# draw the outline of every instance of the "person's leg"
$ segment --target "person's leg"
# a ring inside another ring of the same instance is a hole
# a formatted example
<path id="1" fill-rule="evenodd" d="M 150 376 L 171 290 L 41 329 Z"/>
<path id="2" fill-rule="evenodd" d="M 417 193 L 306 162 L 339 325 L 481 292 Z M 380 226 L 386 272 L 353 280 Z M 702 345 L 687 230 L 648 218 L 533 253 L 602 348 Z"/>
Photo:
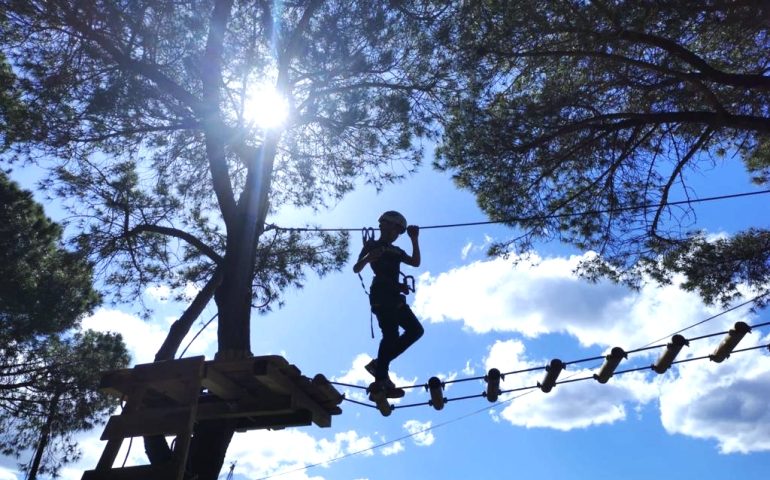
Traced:
<path id="1" fill-rule="evenodd" d="M 413 344 L 422 337 L 424 333 L 424 329 L 408 305 L 404 304 L 397 310 L 397 323 L 405 332 L 398 337 L 390 361 L 396 358 L 409 348 Z"/>
<path id="2" fill-rule="evenodd" d="M 382 338 L 379 346 L 376 365 L 375 380 L 383 380 L 388 378 L 388 374 L 390 362 L 394 358 L 393 353 L 397 350 L 399 341 L 398 320 L 396 316 L 396 310 L 392 307 L 378 307 L 373 311 L 377 317 L 379 326 L 382 333 Z"/>

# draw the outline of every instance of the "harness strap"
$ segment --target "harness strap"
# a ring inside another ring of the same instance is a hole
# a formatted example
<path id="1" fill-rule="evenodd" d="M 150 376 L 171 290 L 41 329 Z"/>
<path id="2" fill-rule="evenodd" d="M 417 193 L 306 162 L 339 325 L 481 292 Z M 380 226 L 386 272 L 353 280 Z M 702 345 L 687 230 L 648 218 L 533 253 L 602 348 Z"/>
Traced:
<path id="1" fill-rule="evenodd" d="M 373 339 L 375 338 L 373 326 L 373 313 L 370 308 L 370 326 L 371 338 Z"/>
<path id="2" fill-rule="evenodd" d="M 362 241 L 364 245 L 374 240 L 375 232 L 373 227 L 366 227 L 362 229 Z M 369 296 L 369 292 L 366 287 L 364 280 L 360 272 L 359 271 L 358 276 L 360 280 L 362 288 L 366 295 Z M 373 326 L 373 313 L 370 308 L 370 328 L 371 338 L 374 339 L 375 338 Z"/>

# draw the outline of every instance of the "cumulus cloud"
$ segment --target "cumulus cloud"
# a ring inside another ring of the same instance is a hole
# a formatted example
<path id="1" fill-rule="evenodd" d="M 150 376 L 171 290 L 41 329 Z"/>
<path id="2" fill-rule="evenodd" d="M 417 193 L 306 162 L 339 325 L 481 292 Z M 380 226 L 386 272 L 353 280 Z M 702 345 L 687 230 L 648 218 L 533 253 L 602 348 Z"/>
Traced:
<path id="1" fill-rule="evenodd" d="M 15 471 L 10 470 L 3 467 L 0 467 L 0 480 L 17 480 L 18 478 L 15 472 Z"/>
<path id="2" fill-rule="evenodd" d="M 556 386 L 548 395 L 537 389 L 503 395 L 500 400 L 510 400 L 495 417 L 515 425 L 529 428 L 544 427 L 565 431 L 602 424 L 609 424 L 625 419 L 629 405 L 644 404 L 658 397 L 655 382 L 646 381 L 644 373 L 633 373 L 614 378 L 610 384 L 600 385 L 592 380 Z M 527 359 L 523 343 L 517 340 L 497 341 L 491 348 L 486 363 L 489 368 L 495 367 L 504 372 L 525 370 L 542 366 L 547 362 Z M 508 376 L 500 383 L 503 390 L 534 386 L 544 378 L 544 369 Z M 582 369 L 571 369 L 562 373 L 561 379 L 590 377 L 593 371 Z"/>
<path id="3" fill-rule="evenodd" d="M 167 303 L 173 299 L 183 298 L 189 301 L 195 297 L 201 289 L 199 286 L 192 282 L 187 282 L 184 287 L 178 289 L 172 290 L 168 285 L 160 284 L 153 285 L 145 289 L 145 295 L 149 298 L 161 304 Z"/>
<path id="4" fill-rule="evenodd" d="M 133 362 L 137 364 L 152 362 L 157 351 L 166 337 L 168 330 L 169 322 L 148 322 L 136 316 L 112 309 L 101 308 L 96 310 L 94 314 L 84 319 L 82 323 L 84 328 L 102 332 L 113 332 L 121 334 L 130 352 Z M 216 342 L 216 322 L 212 322 L 189 347 L 186 356 L 205 354 L 210 354 Z M 182 344 L 182 349 L 197 331 L 200 328 L 196 325 Z"/>
<path id="5" fill-rule="evenodd" d="M 673 332 L 693 325 L 720 312 L 718 308 L 707 306 L 694 294 L 681 290 L 677 285 L 663 286 L 648 285 L 636 292 L 610 283 L 591 284 L 578 278 L 571 272 L 585 255 L 566 258 L 537 258 L 531 263 L 500 259 L 476 262 L 434 276 L 429 273 L 422 275 L 414 307 L 420 316 L 430 322 L 459 322 L 468 333 L 494 333 L 533 338 L 547 334 L 565 334 L 574 338 L 590 357 L 617 345 L 629 350 L 647 345 L 665 343 Z M 615 376 L 605 385 L 589 380 L 556 386 L 552 392 L 545 394 L 536 388 L 502 405 L 493 415 L 493 420 L 530 428 L 548 428 L 567 430 L 623 421 L 629 413 L 651 403 L 660 404 L 661 423 L 671 433 L 714 440 L 723 453 L 770 450 L 770 411 L 765 400 L 770 392 L 770 357 L 761 352 L 737 353 L 720 365 L 704 360 L 677 365 L 664 375 L 657 375 L 648 370 Z M 550 359 L 528 358 L 523 339 L 516 337 L 491 344 L 485 365 L 506 372 L 544 366 Z M 719 316 L 684 333 L 690 338 L 730 329 L 738 319 L 751 324 L 756 317 L 745 308 Z M 533 386 L 543 379 L 545 371 L 539 370 L 506 377 L 500 388 L 505 389 Z M 694 342 L 681 353 L 679 358 L 708 355 L 722 339 L 715 337 Z M 594 366 L 580 364 L 570 366 L 559 379 L 591 377 L 601 363 Z M 654 349 L 635 354 L 621 365 L 648 366 L 662 351 Z M 759 334 L 750 334 L 741 346 L 757 345 Z"/>
<path id="6" fill-rule="evenodd" d="M 717 309 L 704 306 L 695 294 L 683 291 L 675 285 L 660 287 L 649 285 L 637 292 L 609 282 L 590 283 L 575 276 L 572 272 L 580 261 L 594 255 L 589 253 L 581 256 L 546 258 L 532 257 L 532 262 L 501 258 L 476 262 L 434 276 L 429 272 L 420 276 L 413 309 L 422 318 L 433 323 L 456 321 L 473 333 L 512 332 L 532 338 L 551 333 L 563 333 L 575 337 L 583 348 L 590 346 L 636 348 L 669 333 L 715 313 Z"/>
<path id="7" fill-rule="evenodd" d="M 68 465 L 61 469 L 59 478 L 63 480 L 81 480 L 84 470 L 91 470 L 95 468 L 106 445 L 106 441 L 100 440 L 103 425 L 99 425 L 94 429 L 87 432 L 83 432 L 77 435 L 78 443 L 82 453 L 82 457 L 78 462 Z M 141 438 L 135 438 L 132 443 L 128 440 L 124 441 L 116 457 L 115 466 L 121 465 L 125 458 L 126 466 L 143 465 L 148 463 Z M 117 415 L 121 412 L 119 407 L 112 413 Z"/>
<path id="8" fill-rule="evenodd" d="M 403 424 L 403 428 L 410 434 L 412 439 L 417 446 L 429 446 L 433 444 L 435 440 L 435 436 L 433 434 L 431 429 L 432 423 L 431 421 L 423 422 L 416 420 L 408 420 Z"/>
<path id="9" fill-rule="evenodd" d="M 152 362 L 155 354 L 165 338 L 167 333 L 167 327 L 146 321 L 136 316 L 119 311 L 105 308 L 96 309 L 94 314 L 84 319 L 82 323 L 84 328 L 102 332 L 113 332 L 121 334 L 135 363 L 145 363 Z"/>
<path id="10" fill-rule="evenodd" d="M 756 352 L 743 352 L 731 355 L 729 359 L 719 365 L 709 362 L 693 362 L 680 365 L 677 376 L 668 379 L 661 387 L 660 406 L 662 423 L 667 432 L 699 438 L 716 440 L 721 453 L 746 453 L 758 451 L 770 451 L 770 406 L 767 401 L 770 391 L 770 357 Z M 767 339 L 760 340 L 755 333 L 742 341 L 741 347 L 765 344 Z M 695 354 L 704 354 L 712 351 L 720 339 L 715 339 Z"/>
<path id="11" fill-rule="evenodd" d="M 382 448 L 381 452 L 383 456 L 388 456 L 396 454 L 401 452 L 405 450 L 402 442 L 397 441 L 393 443 Z"/>
<path id="12" fill-rule="evenodd" d="M 249 478 L 258 478 L 278 474 L 283 478 L 301 480 L 320 477 L 305 468 L 312 465 L 325 467 L 333 460 L 344 455 L 360 452 L 366 456 L 374 455 L 374 443 L 370 437 L 360 435 L 354 431 L 340 432 L 329 438 L 317 439 L 304 431 L 293 429 L 275 431 L 258 430 L 235 435 L 226 455 L 229 462 L 237 461 L 236 473 Z"/>

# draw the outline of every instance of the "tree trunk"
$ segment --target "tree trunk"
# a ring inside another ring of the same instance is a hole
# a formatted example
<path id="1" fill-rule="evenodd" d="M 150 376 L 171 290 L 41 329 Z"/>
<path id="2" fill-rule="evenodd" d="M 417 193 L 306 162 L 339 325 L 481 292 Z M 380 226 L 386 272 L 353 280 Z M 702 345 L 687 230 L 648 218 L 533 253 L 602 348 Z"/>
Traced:
<path id="1" fill-rule="evenodd" d="M 40 437 L 27 478 L 29 480 L 36 480 L 44 452 L 47 447 L 50 440 L 51 431 L 54 418 L 57 413 L 59 400 L 61 393 L 57 390 L 56 392 L 51 400 L 47 417 L 45 423 L 41 429 Z"/>
<path id="2" fill-rule="evenodd" d="M 212 298 L 216 289 L 222 281 L 222 268 L 218 267 L 204 287 L 200 290 L 190 305 L 180 317 L 170 328 L 169 333 L 155 356 L 155 362 L 174 359 L 184 337 L 189 333 L 190 329 L 195 321 Z"/>
<path id="3" fill-rule="evenodd" d="M 217 289 L 215 296 L 219 314 L 217 358 L 243 358 L 252 355 L 250 348 L 250 320 L 255 257 L 259 238 L 263 232 L 265 220 L 268 210 L 268 198 L 275 154 L 280 133 L 273 133 L 267 136 L 263 145 L 254 156 L 247 176 L 245 189 L 237 206 L 240 225 L 228 232 L 228 244 L 223 267 L 223 281 Z M 234 433 L 234 421 L 224 419 L 197 423 L 190 450 L 188 464 L 191 472 L 198 475 L 198 480 L 216 480 L 222 468 L 228 447 Z M 231 236 L 234 230 L 238 233 L 235 237 Z"/>
<path id="4" fill-rule="evenodd" d="M 188 456 L 188 468 L 191 473 L 198 475 L 197 480 L 217 480 L 224 463 L 226 453 L 235 430 L 232 420 L 217 420 L 213 421 L 201 421 L 196 424 L 195 431 Z"/>
<path id="5" fill-rule="evenodd" d="M 155 356 L 155 362 L 174 359 L 183 339 L 189 332 L 191 327 L 202 311 L 212 298 L 215 290 L 222 281 L 221 267 L 218 267 L 211 277 L 179 319 L 172 324 L 165 340 Z M 162 463 L 171 459 L 171 451 L 164 437 L 163 435 L 144 437 L 145 452 L 151 464 Z"/>
<path id="6" fill-rule="evenodd" d="M 239 200 L 237 207 L 238 215 L 237 224 L 228 229 L 228 243 L 223 266 L 223 280 L 216 292 L 215 297 L 219 313 L 217 358 L 243 358 L 251 355 L 250 346 L 250 319 L 255 257 L 259 238 L 263 231 L 269 204 L 268 198 L 275 154 L 280 133 L 272 133 L 266 137 L 264 144 L 255 152 L 248 170 L 245 189 Z"/>

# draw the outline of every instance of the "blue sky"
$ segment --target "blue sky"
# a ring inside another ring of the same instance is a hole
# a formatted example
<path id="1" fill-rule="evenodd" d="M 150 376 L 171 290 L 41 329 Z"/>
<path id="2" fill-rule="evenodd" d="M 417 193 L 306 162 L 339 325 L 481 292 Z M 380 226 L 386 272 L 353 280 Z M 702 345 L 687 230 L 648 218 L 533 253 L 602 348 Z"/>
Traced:
<path id="1" fill-rule="evenodd" d="M 604 385 L 589 381 L 558 385 L 549 395 L 536 390 L 493 406 L 482 397 L 449 403 L 439 412 L 427 406 L 397 409 L 387 418 L 370 408 L 344 401 L 330 429 L 312 427 L 236 434 L 225 464 L 236 462 L 233 478 L 327 479 L 331 480 L 514 477 L 573 479 L 638 479 L 674 475 L 686 478 L 764 478 L 770 459 L 770 357 L 764 349 L 734 355 L 721 364 L 701 360 L 678 365 L 662 376 L 649 371 L 617 376 Z M 555 243 L 537 246 L 537 264 L 485 257 L 486 247 L 491 240 L 509 238 L 515 231 L 496 225 L 423 230 L 420 235 L 423 263 L 419 269 L 403 268 L 417 278 L 417 293 L 408 299 L 425 327 L 425 336 L 391 366 L 394 379 L 399 384 L 423 384 L 432 376 L 451 379 L 482 375 L 493 366 L 503 372 L 541 366 L 556 357 L 565 361 L 601 355 L 616 345 L 628 350 L 641 347 L 720 312 L 720 308 L 704 306 L 697 297 L 675 287 L 647 286 L 637 293 L 609 283 L 589 284 L 571 275 L 575 262 L 587 254 Z M 365 386 L 371 380 L 362 367 L 375 354 L 379 337 L 370 339 L 368 302 L 352 266 L 361 244 L 357 234 L 353 234 L 350 261 L 341 272 L 319 279 L 311 275 L 305 289 L 287 292 L 285 309 L 252 318 L 252 350 L 255 355 L 280 354 L 310 377 L 320 372 L 337 381 Z M 397 209 L 412 223 L 424 226 L 485 220 L 469 193 L 457 190 L 446 175 L 432 172 L 427 161 L 419 174 L 378 194 L 368 187 L 360 188 L 328 212 L 283 211 L 268 220 L 282 226 L 373 227 L 382 210 Z M 185 306 L 165 300 L 166 288 L 159 286 L 146 292 L 146 300 L 156 309 L 153 322 L 142 322 L 130 307 L 104 307 L 83 322 L 89 328 L 123 332 L 137 364 L 150 361 L 171 323 Z M 728 234 L 750 225 L 767 228 L 767 195 L 696 205 L 697 225 L 715 235 Z M 759 189 L 749 184 L 739 161 L 733 159 L 691 178 L 697 198 Z M 753 324 L 769 321 L 768 314 L 741 308 L 683 333 L 687 338 L 727 330 L 738 320 Z M 94 468 L 103 447 L 100 429 L 82 436 L 83 460 L 62 471 L 65 480 L 79 479 L 84 469 Z M 216 326 L 212 324 L 190 347 L 186 355 L 214 355 Z M 449 385 L 446 397 L 480 394 L 485 388 L 480 380 Z M 722 337 L 694 341 L 679 357 L 708 355 Z M 501 387 L 513 388 L 542 380 L 544 371 L 508 376 Z M 568 366 L 561 378 L 586 376 L 598 370 L 601 361 Z M 768 344 L 770 327 L 749 333 L 740 347 Z M 620 366 L 650 365 L 661 350 L 633 355 Z M 22 479 L 10 458 L 0 463 L 0 480 Z M 428 401 L 423 389 L 411 389 L 400 404 Z M 145 463 L 141 442 L 134 442 L 128 463 Z M 17 171 L 12 176 L 31 189 L 30 175 Z M 341 388 L 349 398 L 364 400 L 361 390 Z M 409 250 L 409 241 L 404 236 L 395 243 Z M 200 318 L 205 322 L 215 313 L 210 307 Z M 368 267 L 363 274 L 367 284 L 372 278 Z M 323 464 L 306 470 L 305 464 Z"/>

